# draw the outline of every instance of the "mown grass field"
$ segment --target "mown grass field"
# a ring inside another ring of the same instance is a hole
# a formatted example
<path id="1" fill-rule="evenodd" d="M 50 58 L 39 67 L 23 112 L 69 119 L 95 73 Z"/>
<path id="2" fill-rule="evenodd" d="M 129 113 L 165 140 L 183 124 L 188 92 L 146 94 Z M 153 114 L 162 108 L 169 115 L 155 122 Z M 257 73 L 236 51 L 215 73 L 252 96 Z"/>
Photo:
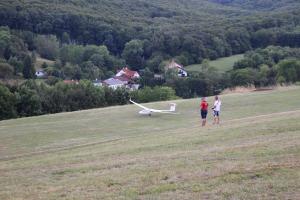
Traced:
<path id="1" fill-rule="evenodd" d="M 37 70 L 42 68 L 43 63 L 45 63 L 49 66 L 53 65 L 54 63 L 54 61 L 53 61 L 39 57 L 40 56 L 37 56 L 35 64 L 35 69 Z"/>
<path id="2" fill-rule="evenodd" d="M 137 115 L 138 108 L 132 105 L 82 111 L 3 121 L 0 122 L 0 199 L 138 199 L 300 199 L 300 86 L 270 91 L 239 94 L 230 94 L 221 96 L 223 106 L 221 126 L 211 125 L 211 114 L 207 128 L 201 128 L 198 110 L 199 99 L 177 100 L 179 115 L 154 115 L 150 117 Z M 145 104 L 150 107 L 161 108 L 167 107 L 167 101 Z M 212 104 L 212 97 L 208 100 Z"/>
<path id="3" fill-rule="evenodd" d="M 225 72 L 231 70 L 233 67 L 234 63 L 242 59 L 243 58 L 243 54 L 237 54 L 239 55 L 235 55 L 228 57 L 222 58 L 212 61 L 209 62 L 209 65 L 214 67 L 220 71 L 221 72 Z M 190 65 L 185 67 L 186 70 L 190 72 L 195 71 L 193 72 L 201 71 L 201 64 L 193 64 L 195 65 Z"/>

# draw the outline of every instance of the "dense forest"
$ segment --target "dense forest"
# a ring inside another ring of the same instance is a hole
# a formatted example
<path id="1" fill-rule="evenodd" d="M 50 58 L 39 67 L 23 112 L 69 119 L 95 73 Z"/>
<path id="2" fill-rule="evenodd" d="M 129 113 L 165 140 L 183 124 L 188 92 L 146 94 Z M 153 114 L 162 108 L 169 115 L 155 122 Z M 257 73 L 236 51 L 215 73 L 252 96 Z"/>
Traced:
<path id="1" fill-rule="evenodd" d="M 153 64 L 166 58 L 175 57 L 183 64 L 201 63 L 204 58 L 213 59 L 243 52 L 259 47 L 265 47 L 269 45 L 300 46 L 300 32 L 299 28 L 300 18 L 300 2 L 296 0 L 282 1 L 284 0 L 266 1 L 257 0 L 251 1 L 227 0 L 178 0 L 174 1 L 166 0 L 155 0 L 151 1 L 141 0 L 130 0 L 126 1 L 120 0 L 90 0 L 86 1 L 78 0 L 35 1 L 31 0 L 17 1 L 8 0 L 0 2 L 0 25 L 9 27 L 18 30 L 25 30 L 40 34 L 52 34 L 63 40 L 69 40 L 73 43 L 80 44 L 86 44 L 105 45 L 114 56 L 121 56 L 127 43 L 133 40 L 139 40 L 143 50 L 135 55 L 137 62 L 132 62 L 130 58 L 126 60 L 131 67 L 140 68 L 136 65 L 147 65 L 155 70 L 157 67 Z"/>
<path id="2" fill-rule="evenodd" d="M 179 97 L 187 98 L 217 94 L 227 87 L 254 85 L 258 87 L 280 84 L 288 84 L 300 81 L 300 2 L 296 0 L 154 0 L 54 0 L 8 0 L 0 2 L 0 99 L 1 119 L 92 108 L 126 103 L 129 96 L 140 102 L 171 99 Z M 102 80 L 111 77 L 124 65 L 140 72 L 141 77 L 138 81 L 142 88 L 137 91 L 128 91 L 124 89 L 112 90 L 106 87 L 98 88 L 90 82 L 96 79 Z M 245 53 L 244 59 L 237 62 L 232 70 L 222 74 L 209 65 L 208 61 L 241 53 Z M 183 65 L 202 63 L 200 72 L 189 73 L 187 78 L 178 77 L 175 72 L 164 68 L 166 61 L 172 59 Z M 47 73 L 47 80 L 34 80 L 37 67 Z M 61 81 L 65 79 L 82 80 L 76 85 L 66 85 Z M 50 61 L 37 65 L 40 58 Z M 155 74 L 162 74 L 164 79 L 155 78 Z"/>

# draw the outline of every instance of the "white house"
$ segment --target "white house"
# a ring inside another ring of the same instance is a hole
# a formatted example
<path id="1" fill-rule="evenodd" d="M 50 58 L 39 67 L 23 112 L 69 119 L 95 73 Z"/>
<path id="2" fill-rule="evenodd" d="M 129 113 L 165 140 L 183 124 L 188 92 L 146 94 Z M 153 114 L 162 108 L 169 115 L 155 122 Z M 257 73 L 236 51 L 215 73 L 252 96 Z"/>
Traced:
<path id="1" fill-rule="evenodd" d="M 178 76 L 181 77 L 187 77 L 188 75 L 187 71 L 185 70 L 183 66 L 177 63 L 172 59 L 172 61 L 170 63 L 165 66 L 165 70 L 172 69 L 174 69 L 178 71 Z"/>
<path id="2" fill-rule="evenodd" d="M 102 82 L 100 80 L 96 79 L 93 83 L 94 86 L 98 86 L 98 87 L 102 86 Z"/>
<path id="3" fill-rule="evenodd" d="M 114 89 L 121 87 L 127 88 L 131 90 L 136 90 L 139 88 L 139 84 L 136 84 L 136 79 L 140 78 L 140 76 L 137 71 L 135 71 L 131 70 L 126 67 L 125 66 L 122 70 L 118 71 L 118 72 L 114 77 L 107 79 L 102 82 L 102 85 L 104 85 Z M 96 84 L 94 81 L 94 85 Z"/>
<path id="4" fill-rule="evenodd" d="M 35 73 L 36 77 L 38 78 L 42 78 L 46 76 L 46 73 L 42 70 L 37 70 Z"/>
<path id="5" fill-rule="evenodd" d="M 163 79 L 164 78 L 163 74 L 154 74 L 154 78 L 157 79 Z"/>
<path id="6" fill-rule="evenodd" d="M 116 89 L 120 87 L 125 87 L 127 83 L 128 82 L 117 79 L 113 77 L 114 78 L 110 78 L 103 81 L 103 85 L 105 85 L 113 89 Z"/>
<path id="7" fill-rule="evenodd" d="M 178 76 L 181 77 L 187 77 L 188 76 L 187 71 L 186 71 L 182 68 L 180 69 L 178 69 Z"/>
<path id="8" fill-rule="evenodd" d="M 125 67 L 122 70 L 118 71 L 119 72 L 115 75 L 114 79 L 117 79 L 123 82 L 125 87 L 131 90 L 136 90 L 138 89 L 140 85 L 138 84 L 136 84 L 136 80 L 141 77 L 137 71 L 130 70 L 129 68 Z"/>
<path id="9" fill-rule="evenodd" d="M 128 87 L 130 90 L 138 90 L 140 86 L 139 84 L 129 84 Z"/>

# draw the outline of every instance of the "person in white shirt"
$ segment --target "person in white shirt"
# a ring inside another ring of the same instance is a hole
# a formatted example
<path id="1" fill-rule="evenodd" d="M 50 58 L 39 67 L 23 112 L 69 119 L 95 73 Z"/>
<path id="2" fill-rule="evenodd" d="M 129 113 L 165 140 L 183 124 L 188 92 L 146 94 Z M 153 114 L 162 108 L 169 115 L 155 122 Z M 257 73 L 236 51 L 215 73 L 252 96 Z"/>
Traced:
<path id="1" fill-rule="evenodd" d="M 221 107 L 221 101 L 218 96 L 215 96 L 214 107 L 212 108 L 213 110 L 214 120 L 213 124 L 219 124 L 220 120 L 219 118 Z"/>

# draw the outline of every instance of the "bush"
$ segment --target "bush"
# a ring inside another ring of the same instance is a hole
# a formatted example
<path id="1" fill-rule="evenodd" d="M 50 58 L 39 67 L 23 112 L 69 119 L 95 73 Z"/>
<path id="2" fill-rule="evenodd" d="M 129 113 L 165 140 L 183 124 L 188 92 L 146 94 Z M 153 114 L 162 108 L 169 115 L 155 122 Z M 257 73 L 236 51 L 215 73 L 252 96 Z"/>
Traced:
<path id="1" fill-rule="evenodd" d="M 41 104 L 40 97 L 36 91 L 32 89 L 31 89 L 25 85 L 22 85 L 16 93 L 17 104 L 16 105 L 19 116 L 32 116 L 42 114 L 42 109 Z"/>
<path id="2" fill-rule="evenodd" d="M 28 55 L 27 55 L 24 60 L 23 63 L 23 77 L 26 79 L 31 79 L 35 77 L 35 67 L 34 69 L 32 58 Z"/>
<path id="3" fill-rule="evenodd" d="M 5 78 L 3 79 L 9 78 L 13 76 L 14 70 L 13 66 L 9 65 L 11 64 L 5 63 L 1 63 L 0 61 L 0 78 Z"/>
<path id="4" fill-rule="evenodd" d="M 57 58 L 59 51 L 59 43 L 56 37 L 57 36 L 51 35 L 46 36 L 44 35 L 38 35 L 35 41 L 35 45 L 37 49 L 37 51 L 40 55 L 42 57 L 47 59 L 54 60 Z"/>
<path id="5" fill-rule="evenodd" d="M 285 81 L 288 83 L 295 83 L 295 82 L 300 80 L 300 61 L 298 61 L 294 59 L 286 59 L 288 60 L 283 60 L 279 62 L 278 67 L 278 80 L 279 78 L 279 77 L 284 77 Z M 281 83 L 283 79 L 281 78 L 280 79 Z"/>
<path id="6" fill-rule="evenodd" d="M 253 69 L 249 68 L 242 68 L 244 69 L 239 69 L 232 71 L 231 75 L 231 79 L 234 86 L 249 86 L 254 84 L 255 78 L 255 71 Z"/>
<path id="7" fill-rule="evenodd" d="M 2 85 L 0 85 L 0 120 L 12 118 L 17 116 L 16 110 L 15 107 L 16 100 L 14 94 L 10 92 L 8 88 Z"/>
<path id="8" fill-rule="evenodd" d="M 15 57 L 10 57 L 10 58 L 8 62 L 10 65 L 14 67 L 14 74 L 16 75 L 20 73 L 22 73 L 23 69 L 23 62 L 17 58 Z"/>

